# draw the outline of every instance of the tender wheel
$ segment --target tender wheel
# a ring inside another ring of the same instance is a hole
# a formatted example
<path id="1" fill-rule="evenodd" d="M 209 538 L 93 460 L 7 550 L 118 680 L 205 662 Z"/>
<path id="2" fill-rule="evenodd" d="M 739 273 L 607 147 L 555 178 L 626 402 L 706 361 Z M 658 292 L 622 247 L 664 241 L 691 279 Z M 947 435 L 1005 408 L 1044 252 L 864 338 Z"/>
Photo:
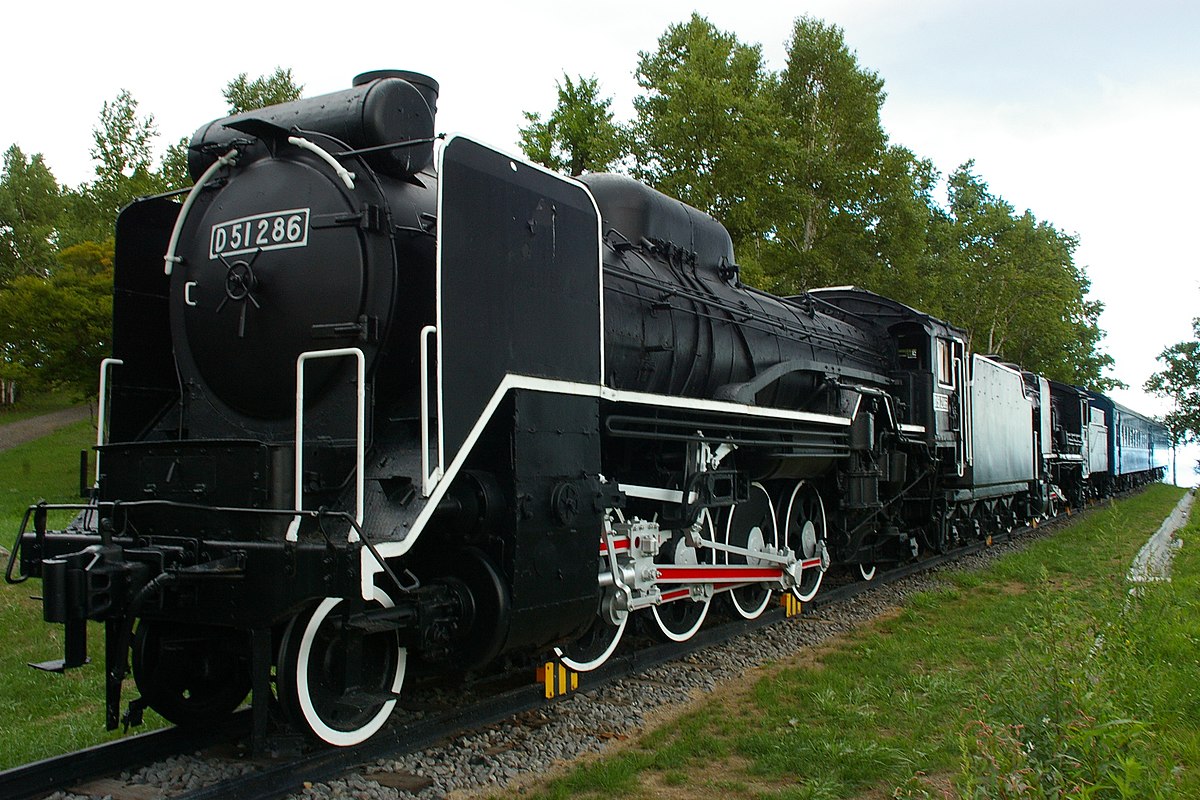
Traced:
<path id="1" fill-rule="evenodd" d="M 796 598 L 804 602 L 811 601 L 816 595 L 829 562 L 824 556 L 824 545 L 826 538 L 826 518 L 822 499 L 814 486 L 801 481 L 796 484 L 788 500 L 786 516 L 784 520 L 785 542 L 802 562 L 819 559 L 820 563 L 802 569 L 800 584 L 791 590 Z"/>
<path id="2" fill-rule="evenodd" d="M 586 672 L 594 670 L 604 664 L 616 649 L 622 637 L 628 621 L 627 615 L 619 625 L 614 625 L 598 615 L 588 631 L 569 645 L 555 648 L 555 653 L 561 663 L 577 672 Z"/>
<path id="3" fill-rule="evenodd" d="M 280 699 L 288 715 L 315 737 L 331 745 L 350 746 L 366 740 L 382 727 L 396 704 L 396 696 L 404 681 L 407 651 L 398 645 L 396 632 L 371 633 L 353 638 L 341 625 L 342 598 L 326 598 L 309 611 L 300 614 L 289 623 L 283 637 L 277 671 Z M 375 589 L 374 603 L 389 609 L 394 605 L 390 597 L 380 589 Z M 347 652 L 358 652 L 356 663 L 347 663 Z"/>
<path id="4" fill-rule="evenodd" d="M 1000 529 L 1002 533 L 1008 534 L 1015 530 L 1019 523 L 1012 499 L 1007 499 L 1002 505 L 1000 511 Z"/>
<path id="5" fill-rule="evenodd" d="M 949 520 L 939 524 L 935 551 L 940 554 L 946 553 L 952 549 L 954 541 L 957 535 L 956 522 L 952 520 Z"/>
<path id="6" fill-rule="evenodd" d="M 672 641 L 681 642 L 689 640 L 699 631 L 707 615 L 711 602 L 711 594 L 702 600 L 681 599 L 650 607 L 661 635 Z M 679 566 L 692 566 L 710 561 L 711 553 L 702 553 L 690 546 L 682 535 L 678 535 L 664 545 L 664 553 L 660 554 L 660 559 L 663 563 Z M 704 509 L 701 515 L 701 522 L 705 530 L 704 537 L 710 540 L 714 539 L 712 518 L 708 510 Z M 662 587 L 665 595 L 675 591 L 685 591 L 687 586 L 667 584 Z"/>
<path id="7" fill-rule="evenodd" d="M 778 549 L 778 542 L 775 515 L 769 494 L 760 483 L 754 482 L 751 487 L 749 500 L 730 509 L 725 528 L 725 542 L 730 545 L 750 550 Z M 765 611 L 771 599 L 771 587 L 761 584 L 751 584 L 731 590 L 731 597 L 735 610 L 746 619 L 755 619 Z M 732 565 L 775 566 L 773 563 L 735 553 L 725 553 L 726 563 Z"/>
<path id="8" fill-rule="evenodd" d="M 973 511 L 971 520 L 974 534 L 973 539 L 985 541 L 991 537 L 993 531 L 994 513 L 983 503 L 979 503 Z"/>
<path id="9" fill-rule="evenodd" d="M 860 575 L 864 581 L 872 581 L 876 576 L 877 569 L 875 564 L 867 564 L 859 563 L 858 567 Z"/>
<path id="10" fill-rule="evenodd" d="M 199 625 L 172 625 L 143 619 L 139 621 L 132 645 L 132 668 L 137 688 L 149 706 L 167 720 L 181 727 L 205 727 L 221 721 L 241 705 L 251 688 L 247 638 L 233 629 Z"/>

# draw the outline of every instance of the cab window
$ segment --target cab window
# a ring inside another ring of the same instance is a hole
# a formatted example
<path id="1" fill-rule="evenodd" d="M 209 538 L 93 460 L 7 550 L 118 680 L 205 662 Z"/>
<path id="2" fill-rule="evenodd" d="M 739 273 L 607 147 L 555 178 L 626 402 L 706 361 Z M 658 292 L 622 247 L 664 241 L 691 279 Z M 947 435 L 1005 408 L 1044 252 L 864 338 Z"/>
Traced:
<path id="1" fill-rule="evenodd" d="M 949 340 L 939 338 L 937 341 L 938 360 L 938 378 L 939 384 L 945 387 L 954 388 L 956 384 L 954 372 L 953 349 Z"/>

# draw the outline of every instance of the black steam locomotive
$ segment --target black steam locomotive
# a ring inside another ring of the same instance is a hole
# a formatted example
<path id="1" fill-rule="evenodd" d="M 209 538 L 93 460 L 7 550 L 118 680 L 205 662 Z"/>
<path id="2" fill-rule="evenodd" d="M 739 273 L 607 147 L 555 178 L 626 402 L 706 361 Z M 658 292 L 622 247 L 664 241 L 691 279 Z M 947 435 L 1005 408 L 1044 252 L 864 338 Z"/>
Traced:
<path id="1" fill-rule="evenodd" d="M 717 594 L 748 618 L 763 613 L 776 590 L 810 600 L 831 564 L 847 564 L 870 579 L 877 565 L 944 549 L 1163 473 L 1163 429 L 1106 399 L 967 351 L 963 331 L 887 298 L 849 287 L 778 298 L 742 285 L 728 233 L 712 217 L 622 176 L 596 175 L 570 180 L 467 139 L 434 137 L 438 83 L 421 74 L 387 71 L 360 75 L 349 90 L 217 120 L 196 132 L 190 147 L 191 192 L 132 203 L 117 220 L 113 357 L 102 367 L 102 410 L 94 498 L 65 530 L 49 530 L 46 505 L 30 509 L 7 577 L 42 579 L 45 620 L 66 625 L 66 658 L 41 667 L 62 670 L 85 662 L 87 620 L 104 621 L 108 726 L 137 721 L 147 705 L 177 724 L 202 725 L 228 715 L 251 693 L 259 733 L 275 703 L 291 723 L 330 745 L 352 745 L 376 733 L 392 711 L 408 670 L 439 664 L 465 670 L 555 649 L 564 663 L 583 671 L 604 662 L 637 611 L 667 638 L 684 641 L 698 630 Z M 121 683 L 130 662 L 140 696 L 121 714 Z"/>

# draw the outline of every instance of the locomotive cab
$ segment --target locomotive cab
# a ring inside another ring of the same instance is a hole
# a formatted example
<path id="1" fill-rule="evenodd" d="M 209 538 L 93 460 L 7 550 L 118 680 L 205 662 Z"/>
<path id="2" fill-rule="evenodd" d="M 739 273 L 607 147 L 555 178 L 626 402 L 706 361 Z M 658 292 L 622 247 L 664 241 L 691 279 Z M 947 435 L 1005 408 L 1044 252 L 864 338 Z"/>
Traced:
<path id="1" fill-rule="evenodd" d="M 831 287 L 811 290 L 809 294 L 840 314 L 878 326 L 886 332 L 895 360 L 892 372 L 900 386 L 902 419 L 905 424 L 920 428 L 927 444 L 937 451 L 943 474 L 960 477 L 967 462 L 967 440 L 965 426 L 967 418 L 968 378 L 965 369 L 965 332 L 937 319 L 890 299 L 856 287 Z"/>

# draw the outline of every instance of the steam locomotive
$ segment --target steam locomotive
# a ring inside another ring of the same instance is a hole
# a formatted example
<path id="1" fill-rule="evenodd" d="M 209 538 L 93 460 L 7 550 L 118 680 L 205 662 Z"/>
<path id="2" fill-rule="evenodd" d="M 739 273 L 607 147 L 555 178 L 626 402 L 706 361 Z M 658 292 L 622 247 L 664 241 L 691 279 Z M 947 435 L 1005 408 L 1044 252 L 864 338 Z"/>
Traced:
<path id="1" fill-rule="evenodd" d="M 87 661 L 87 620 L 105 622 L 106 725 L 138 722 L 146 706 L 179 725 L 210 725 L 252 696 L 256 736 L 274 715 L 330 745 L 354 745 L 383 727 L 410 671 L 447 665 L 466 671 L 550 651 L 576 670 L 594 669 L 611 656 L 632 616 L 679 642 L 694 635 L 719 596 L 747 619 L 763 614 L 776 591 L 811 600 L 831 564 L 847 565 L 869 580 L 876 566 L 947 548 L 1163 474 L 1166 442 L 1162 427 L 1107 399 L 968 351 L 964 331 L 890 299 L 850 286 L 779 298 L 743 285 L 728 233 L 714 218 L 623 176 L 565 178 L 466 138 L 434 136 L 438 82 L 410 71 L 360 74 L 348 90 L 215 120 L 197 131 L 189 147 L 190 192 L 133 202 L 117 220 L 112 357 L 101 368 L 100 434 L 92 501 L 62 530 L 49 529 L 50 505 L 32 506 L 14 548 L 8 579 L 41 578 L 45 620 L 65 625 L 65 658 L 38 666 L 57 672 Z M 122 714 L 121 687 L 129 664 L 140 696 Z"/>

